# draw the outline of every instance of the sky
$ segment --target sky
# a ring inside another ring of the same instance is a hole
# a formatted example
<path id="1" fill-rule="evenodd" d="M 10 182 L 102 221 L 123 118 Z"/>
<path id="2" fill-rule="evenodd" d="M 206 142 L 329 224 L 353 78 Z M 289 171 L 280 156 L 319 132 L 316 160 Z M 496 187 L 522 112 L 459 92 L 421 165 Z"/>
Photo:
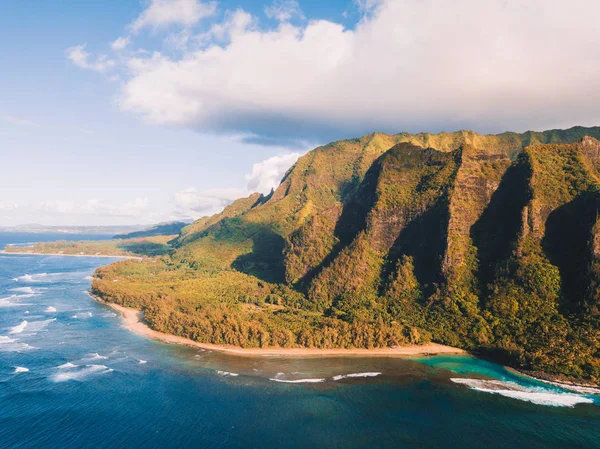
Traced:
<path id="1" fill-rule="evenodd" d="M 0 226 L 33 223 L 49 225 L 147 224 L 184 218 L 195 218 L 218 211 L 234 199 L 258 190 L 267 194 L 299 156 L 319 144 L 374 132 L 434 132 L 467 129 L 488 133 L 600 125 L 600 4 L 595 0 L 350 0 L 220 0 L 59 0 L 50 2 L 6 0 L 0 3 Z"/>

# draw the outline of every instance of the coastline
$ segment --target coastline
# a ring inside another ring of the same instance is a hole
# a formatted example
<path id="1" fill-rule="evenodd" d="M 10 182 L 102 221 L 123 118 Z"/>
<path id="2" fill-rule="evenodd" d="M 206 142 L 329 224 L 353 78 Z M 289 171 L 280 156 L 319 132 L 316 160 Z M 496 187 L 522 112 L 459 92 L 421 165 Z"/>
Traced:
<path id="1" fill-rule="evenodd" d="M 75 254 L 53 253 L 27 252 L 14 252 L 10 251 L 0 250 L 0 254 L 9 255 L 28 255 L 51 256 L 79 257 L 88 257 L 107 258 L 111 258 L 134 259 L 141 260 L 144 258 L 139 256 L 117 255 L 95 254 Z"/>
<path id="2" fill-rule="evenodd" d="M 186 338 L 153 330 L 142 322 L 142 311 L 106 302 L 90 293 L 94 299 L 118 312 L 124 319 L 123 326 L 133 332 L 144 337 L 162 342 L 215 351 L 239 356 L 254 357 L 294 357 L 309 358 L 332 357 L 406 357 L 422 355 L 458 354 L 463 355 L 466 351 L 452 347 L 434 343 L 387 348 L 361 349 L 340 349 L 300 348 L 245 348 L 234 346 L 202 343 Z"/>

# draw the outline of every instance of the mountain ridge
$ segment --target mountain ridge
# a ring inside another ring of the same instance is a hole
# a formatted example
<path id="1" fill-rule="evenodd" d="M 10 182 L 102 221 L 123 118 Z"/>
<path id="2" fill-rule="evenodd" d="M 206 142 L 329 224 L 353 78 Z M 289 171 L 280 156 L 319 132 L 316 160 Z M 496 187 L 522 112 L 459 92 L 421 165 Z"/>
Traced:
<path id="1" fill-rule="evenodd" d="M 470 131 L 433 134 L 374 134 L 321 146 L 301 157 L 285 175 L 279 187 L 266 197 L 258 194 L 237 201 L 215 216 L 203 218 L 183 229 L 169 256 L 140 263 L 126 261 L 99 269 L 92 290 L 108 301 L 143 308 L 150 327 L 207 342 L 245 346 L 376 347 L 433 341 L 490 354 L 515 367 L 593 380 L 599 379 L 600 237 L 598 217 L 600 201 L 600 128 L 575 127 L 568 130 L 480 135 Z"/>

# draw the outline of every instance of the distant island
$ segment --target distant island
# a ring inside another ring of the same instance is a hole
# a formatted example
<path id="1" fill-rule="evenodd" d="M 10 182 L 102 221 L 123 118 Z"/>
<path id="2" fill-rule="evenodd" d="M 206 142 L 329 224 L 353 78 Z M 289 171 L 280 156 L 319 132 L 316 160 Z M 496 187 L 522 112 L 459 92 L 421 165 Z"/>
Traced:
<path id="1" fill-rule="evenodd" d="M 321 146 L 301 157 L 270 196 L 255 194 L 236 201 L 219 214 L 203 218 L 181 229 L 163 257 L 122 261 L 97 269 L 91 292 L 110 303 L 142 310 L 145 321 L 152 329 L 203 343 L 251 348 L 385 348 L 434 342 L 468 350 L 514 367 L 558 379 L 585 380 L 592 383 L 600 381 L 600 221 L 600 127 L 480 136 L 473 131 L 433 134 L 374 134 Z"/>
<path id="2" fill-rule="evenodd" d="M 136 238 L 157 236 L 172 235 L 178 235 L 185 226 L 191 222 L 177 221 L 175 222 L 171 222 L 158 224 L 141 230 L 127 233 L 114 235 L 113 238 L 118 239 L 131 239 Z"/>
<path id="3" fill-rule="evenodd" d="M 178 234 L 181 228 L 192 221 L 181 221 L 177 222 L 160 223 L 153 225 L 127 225 L 105 226 L 51 226 L 36 224 L 27 224 L 12 226 L 0 226 L 0 232 L 39 233 L 74 234 L 103 235 L 108 235 L 123 239 L 156 235 Z"/>
<path id="4" fill-rule="evenodd" d="M 166 254 L 170 251 L 169 241 L 177 237 L 177 235 L 167 235 L 165 236 L 156 236 L 124 239 L 102 240 L 92 240 L 70 241 L 61 240 L 53 242 L 38 242 L 28 246 L 18 245 L 7 245 L 4 249 L 4 253 L 23 254 L 39 254 L 73 256 L 100 256 L 102 257 L 113 256 L 132 258 L 160 256 Z"/>

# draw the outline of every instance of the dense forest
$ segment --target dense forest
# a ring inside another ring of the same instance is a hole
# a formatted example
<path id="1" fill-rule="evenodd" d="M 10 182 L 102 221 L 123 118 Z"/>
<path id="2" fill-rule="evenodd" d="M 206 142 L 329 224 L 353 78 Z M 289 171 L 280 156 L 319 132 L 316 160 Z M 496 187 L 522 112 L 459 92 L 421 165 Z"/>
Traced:
<path id="1" fill-rule="evenodd" d="M 140 261 L 123 261 L 98 269 L 92 289 L 106 300 L 142 309 L 150 327 L 205 342 L 252 347 L 279 347 L 368 348 L 434 341 L 475 351 L 518 368 L 599 381 L 600 373 L 600 161 L 600 128 L 576 128 L 538 133 L 482 135 L 467 131 L 436 134 L 374 134 L 321 146 L 301 157 L 270 196 L 255 194 L 230 204 L 222 213 L 196 221 L 182 229 L 168 254 Z"/>

